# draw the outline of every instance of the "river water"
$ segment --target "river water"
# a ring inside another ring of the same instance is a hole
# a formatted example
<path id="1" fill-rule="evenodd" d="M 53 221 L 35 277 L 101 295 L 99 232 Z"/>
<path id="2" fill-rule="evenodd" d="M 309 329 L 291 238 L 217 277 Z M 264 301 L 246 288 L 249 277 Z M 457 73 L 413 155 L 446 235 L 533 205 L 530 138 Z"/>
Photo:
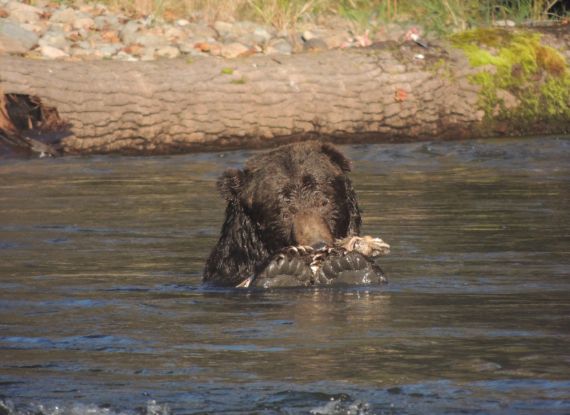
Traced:
<path id="1" fill-rule="evenodd" d="M 214 181 L 226 167 L 239 167 L 252 151 L 243 151 L 163 157 L 71 157 L 49 160 L 0 160 L 0 414 L 268 414 L 569 414 L 570 406 L 570 139 L 552 138 L 348 146 L 340 147 L 354 162 L 353 179 L 363 211 L 364 233 L 381 237 L 392 245 L 392 254 L 381 261 L 390 283 L 382 286 L 254 291 L 203 289 L 200 285 L 202 266 L 216 240 L 225 210 Z"/>

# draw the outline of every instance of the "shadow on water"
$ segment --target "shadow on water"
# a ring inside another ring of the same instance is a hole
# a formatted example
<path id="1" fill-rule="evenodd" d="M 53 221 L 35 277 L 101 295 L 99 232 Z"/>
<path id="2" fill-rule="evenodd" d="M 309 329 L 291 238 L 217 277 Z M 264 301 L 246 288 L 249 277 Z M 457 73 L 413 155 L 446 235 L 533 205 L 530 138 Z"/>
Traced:
<path id="1" fill-rule="evenodd" d="M 562 414 L 570 412 L 570 324 L 569 258 L 570 140 L 561 138 L 383 145 L 349 146 L 342 148 L 354 161 L 353 179 L 364 214 L 364 233 L 380 235 L 392 245 L 392 254 L 381 261 L 391 283 L 381 286 L 304 290 L 247 291 L 206 289 L 199 286 L 203 263 L 217 237 L 225 209 L 215 190 L 215 179 L 227 167 L 239 167 L 251 151 L 144 158 L 91 157 L 25 161 L 3 160 L 0 165 L 0 396 L 0 414 L 31 413 L 116 414 L 120 413 L 349 414 L 500 413 Z"/>

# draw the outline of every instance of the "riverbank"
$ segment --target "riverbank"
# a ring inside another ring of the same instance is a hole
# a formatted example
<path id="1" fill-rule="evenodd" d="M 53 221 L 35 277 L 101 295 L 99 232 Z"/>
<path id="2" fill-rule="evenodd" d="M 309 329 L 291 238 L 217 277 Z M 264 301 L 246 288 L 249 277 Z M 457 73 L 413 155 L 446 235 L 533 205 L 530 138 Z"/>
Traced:
<path id="1" fill-rule="evenodd" d="M 369 46 L 374 41 L 403 41 L 410 28 L 419 33 L 418 27 L 404 24 L 388 24 L 374 31 L 365 30 L 349 20 L 333 16 L 322 18 L 318 22 L 309 22 L 287 29 L 251 21 L 219 20 L 209 22 L 197 16 L 188 18 L 172 18 L 168 20 L 151 15 L 135 17 L 96 3 L 81 4 L 77 6 L 51 2 L 36 2 L 35 6 L 16 1 L 1 0 L 0 5 L 0 52 L 36 59 L 57 59 L 71 61 L 108 59 L 130 61 L 146 61 L 164 58 L 185 58 L 190 59 L 207 56 L 219 56 L 230 59 L 253 55 L 287 55 L 318 50 Z"/>
<path id="2" fill-rule="evenodd" d="M 474 24 L 507 27 L 539 23 L 541 25 L 567 22 L 563 9 L 557 10 L 557 1 L 551 6 L 536 4 L 536 10 L 501 7 L 501 13 L 497 12 L 491 2 L 474 14 L 468 3 L 451 4 L 446 8 L 436 3 L 393 2 L 360 2 L 295 1 L 282 5 L 270 1 L 230 0 L 213 2 L 133 1 L 126 0 L 111 2 L 33 0 L 28 4 L 14 0 L 0 0 L 0 53 L 23 56 L 35 59 L 56 59 L 72 61 L 109 59 L 107 60 L 144 61 L 168 58 L 193 58 L 207 56 L 219 56 L 230 59 L 253 55 L 285 55 L 310 51 L 342 48 L 366 47 L 376 42 L 394 41 L 403 42 L 419 36 L 425 43 L 440 35 L 467 29 Z"/>
<path id="3" fill-rule="evenodd" d="M 227 22 L 218 20 L 210 24 L 179 19 L 169 22 L 115 15 L 109 8 L 90 3 L 79 7 L 48 4 L 31 6 L 13 1 L 0 0 L 4 35 L 7 27 L 39 33 L 26 48 L 0 54 L 0 85 L 1 97 L 0 143 L 44 155 L 105 153 L 152 154 L 267 146 L 298 140 L 321 139 L 344 143 L 447 139 L 546 134 L 567 134 L 570 130 L 570 34 L 568 25 L 533 28 L 508 27 L 472 30 L 440 38 L 423 38 L 421 27 L 392 24 L 385 26 L 383 32 L 357 34 L 340 24 L 328 31 L 322 26 L 310 26 L 283 36 L 277 29 L 249 21 Z M 27 36 L 15 36 L 19 43 Z"/>

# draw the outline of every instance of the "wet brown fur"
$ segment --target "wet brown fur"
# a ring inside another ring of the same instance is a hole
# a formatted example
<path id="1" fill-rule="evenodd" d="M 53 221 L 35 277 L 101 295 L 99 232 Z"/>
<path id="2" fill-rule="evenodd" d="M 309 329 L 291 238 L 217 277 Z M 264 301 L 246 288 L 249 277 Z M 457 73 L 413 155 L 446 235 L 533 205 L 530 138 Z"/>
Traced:
<path id="1" fill-rule="evenodd" d="M 359 234 L 361 219 L 355 193 L 349 178 L 350 162 L 335 146 L 317 142 L 306 142 L 283 146 L 251 158 L 242 169 L 227 169 L 218 181 L 218 188 L 227 202 L 226 215 L 219 240 L 206 263 L 204 281 L 215 285 L 234 286 L 245 279 L 260 272 L 274 254 L 289 246 L 323 243 L 330 245 L 336 240 Z"/>

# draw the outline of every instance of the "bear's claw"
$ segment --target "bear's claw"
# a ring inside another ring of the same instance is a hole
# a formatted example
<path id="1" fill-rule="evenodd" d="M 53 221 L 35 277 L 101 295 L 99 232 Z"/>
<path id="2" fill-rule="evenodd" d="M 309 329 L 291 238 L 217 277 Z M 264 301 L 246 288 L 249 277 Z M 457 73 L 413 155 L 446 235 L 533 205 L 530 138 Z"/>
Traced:
<path id="1" fill-rule="evenodd" d="M 376 238 L 367 235 L 362 237 L 357 236 L 353 236 L 342 239 L 335 242 L 335 246 L 346 249 L 348 251 L 354 251 L 358 252 L 366 257 L 374 257 L 390 254 L 390 245 L 386 243 L 380 238 Z"/>
<path id="2" fill-rule="evenodd" d="M 254 276 L 250 276 L 236 286 L 236 288 L 249 288 L 251 284 L 251 283 L 254 279 Z"/>

